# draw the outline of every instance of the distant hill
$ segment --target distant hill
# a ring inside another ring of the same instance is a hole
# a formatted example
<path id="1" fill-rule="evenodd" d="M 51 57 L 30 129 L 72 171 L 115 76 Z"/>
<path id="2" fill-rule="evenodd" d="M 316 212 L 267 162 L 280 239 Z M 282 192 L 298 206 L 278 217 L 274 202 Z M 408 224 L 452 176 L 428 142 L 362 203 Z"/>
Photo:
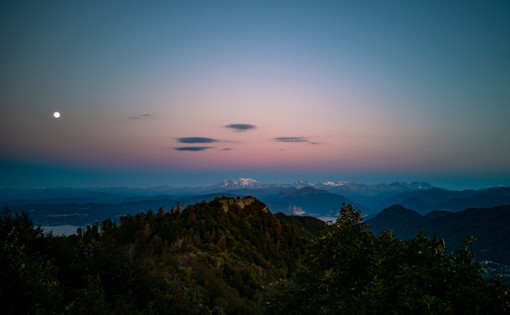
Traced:
<path id="1" fill-rule="evenodd" d="M 492 207 L 502 205 L 510 205 L 510 187 L 498 187 L 479 190 L 474 190 L 452 191 L 436 188 L 425 190 L 415 191 L 399 194 L 388 199 L 384 203 L 386 207 L 395 204 L 401 205 L 407 208 L 413 209 L 421 214 L 425 214 L 434 210 L 459 211 L 465 210 L 469 208 L 473 208 Z"/>
<path id="2" fill-rule="evenodd" d="M 377 233 L 387 230 L 392 230 L 400 238 L 409 239 L 414 237 L 419 227 L 423 226 L 426 220 L 423 216 L 412 210 L 396 205 L 384 210 L 374 218 L 367 220 L 367 222 L 373 231 Z"/>
<path id="3" fill-rule="evenodd" d="M 376 233 L 388 230 L 392 230 L 396 236 L 402 239 L 412 239 L 419 230 L 426 234 L 431 236 L 435 234 L 439 237 L 444 239 L 448 248 L 459 248 L 466 237 L 473 236 L 478 239 L 473 248 L 478 260 L 490 260 L 510 266 L 510 206 L 500 206 L 489 208 L 474 208 L 458 212 L 434 211 L 423 216 L 412 210 L 399 206 L 393 206 L 384 210 L 376 217 L 367 221 L 372 231 Z"/>

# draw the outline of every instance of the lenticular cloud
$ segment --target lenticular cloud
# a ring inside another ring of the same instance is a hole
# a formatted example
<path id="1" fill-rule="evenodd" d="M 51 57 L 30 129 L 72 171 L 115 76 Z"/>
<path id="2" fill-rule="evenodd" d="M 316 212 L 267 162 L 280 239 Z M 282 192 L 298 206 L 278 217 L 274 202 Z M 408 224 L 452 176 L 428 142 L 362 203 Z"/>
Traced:
<path id="1" fill-rule="evenodd" d="M 229 128 L 239 132 L 250 130 L 255 128 L 255 125 L 249 124 L 228 124 L 230 125 L 226 125 L 225 128 Z"/>

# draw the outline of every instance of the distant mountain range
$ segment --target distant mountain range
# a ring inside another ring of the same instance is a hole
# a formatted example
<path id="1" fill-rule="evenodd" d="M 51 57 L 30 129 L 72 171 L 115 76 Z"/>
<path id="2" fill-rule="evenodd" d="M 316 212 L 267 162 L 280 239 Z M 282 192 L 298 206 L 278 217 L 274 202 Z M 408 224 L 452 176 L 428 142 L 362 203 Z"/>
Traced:
<path id="1" fill-rule="evenodd" d="M 0 189 L 0 200 L 13 199 L 19 198 L 24 199 L 28 198 L 45 199 L 52 197 L 60 197 L 64 195 L 67 197 L 77 197 L 86 195 L 88 197 L 106 199 L 130 196 L 141 196 L 195 194 L 201 194 L 210 192 L 238 190 L 246 189 L 250 190 L 271 189 L 303 188 L 310 187 L 326 190 L 335 193 L 347 196 L 353 195 L 372 196 L 391 196 L 400 193 L 419 190 L 426 190 L 434 187 L 429 184 L 421 182 L 415 182 L 408 184 L 400 181 L 389 184 L 384 183 L 375 185 L 370 185 L 346 181 L 330 182 L 332 181 L 314 184 L 306 181 L 299 181 L 292 184 L 262 184 L 251 178 L 238 178 L 223 181 L 217 184 L 209 186 L 185 187 L 173 187 L 165 185 L 143 188 L 118 187 L 90 188 L 59 188 L 37 189 Z"/>
<path id="2" fill-rule="evenodd" d="M 370 217 L 393 205 L 399 205 L 415 210 L 422 215 L 435 210 L 460 211 L 469 208 L 492 207 L 502 205 L 510 205 L 510 187 L 501 187 L 478 190 L 455 191 L 438 188 L 424 182 L 405 183 L 400 181 L 388 184 L 370 185 L 345 181 L 314 183 L 299 181 L 293 184 L 262 184 L 251 178 L 239 178 L 224 181 L 213 186 L 187 187 L 178 187 L 162 186 L 146 188 L 109 187 L 103 188 L 59 188 L 26 190 L 0 189 L 0 204 L 16 211 L 28 211 L 37 224 L 48 225 L 71 224 L 80 225 L 96 221 L 151 209 L 156 211 L 160 208 L 170 209 L 179 203 L 181 207 L 201 201 L 211 200 L 216 196 L 254 196 L 266 204 L 273 213 L 280 212 L 290 215 L 314 216 L 327 220 L 332 220 L 337 216 L 337 212 L 343 203 L 354 205 Z"/>

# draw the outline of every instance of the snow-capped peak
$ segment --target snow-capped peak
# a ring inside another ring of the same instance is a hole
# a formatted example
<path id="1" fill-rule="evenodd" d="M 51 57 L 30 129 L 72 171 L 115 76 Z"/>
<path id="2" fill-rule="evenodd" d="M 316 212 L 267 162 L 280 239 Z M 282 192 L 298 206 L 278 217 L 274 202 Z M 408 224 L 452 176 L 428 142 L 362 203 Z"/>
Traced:
<path id="1" fill-rule="evenodd" d="M 349 181 L 339 181 L 336 183 L 335 183 L 331 181 L 327 181 L 327 182 L 320 183 L 322 184 L 320 185 L 332 187 L 336 187 L 343 186 L 349 183 Z"/>
<path id="2" fill-rule="evenodd" d="M 308 187 L 312 187 L 315 185 L 307 181 L 301 180 L 294 183 L 294 185 L 295 187 L 300 188 Z"/>
<path id="3" fill-rule="evenodd" d="M 256 186 L 259 184 L 256 180 L 249 178 L 236 178 L 238 179 L 224 180 L 221 184 L 221 186 L 226 187 L 249 187 Z"/>

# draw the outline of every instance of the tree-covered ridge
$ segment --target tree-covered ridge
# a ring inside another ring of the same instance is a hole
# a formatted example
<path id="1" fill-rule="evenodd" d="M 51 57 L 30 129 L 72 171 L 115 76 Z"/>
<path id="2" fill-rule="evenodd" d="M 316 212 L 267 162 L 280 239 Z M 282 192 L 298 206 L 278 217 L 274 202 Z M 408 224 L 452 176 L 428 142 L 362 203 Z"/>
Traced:
<path id="1" fill-rule="evenodd" d="M 121 218 L 118 225 L 110 220 L 89 226 L 68 237 L 55 237 L 36 228 L 26 214 L 4 213 L 0 218 L 0 298 L 5 302 L 4 313 L 193 314 L 274 314 L 283 313 L 306 314 L 399 313 L 510 313 L 509 288 L 499 283 L 488 285 L 483 278 L 480 266 L 474 263 L 468 244 L 453 254 L 445 253 L 443 241 L 419 235 L 414 240 L 400 241 L 391 234 L 383 232 L 377 237 L 367 230 L 360 213 L 351 206 L 342 207 L 339 220 L 326 228 L 315 219 L 295 218 L 272 214 L 263 203 L 252 197 L 240 198 L 220 198 L 179 209 L 151 211 Z M 299 229 L 311 236 L 311 231 L 322 230 L 310 240 Z"/>
<path id="2" fill-rule="evenodd" d="M 1 220 L 2 246 L 2 281 L 0 294 L 11 302 L 9 306 L 12 313 L 38 311 L 112 313 L 175 313 L 183 314 L 231 313 L 258 314 L 265 311 L 264 288 L 276 280 L 289 277 L 295 270 L 297 262 L 309 240 L 290 225 L 283 223 L 270 213 L 266 206 L 254 198 L 217 198 L 210 202 L 202 202 L 181 210 L 177 208 L 122 217 L 118 226 L 110 220 L 78 230 L 78 234 L 67 237 L 45 236 L 39 228 L 34 228 L 26 214 L 5 214 Z"/>

